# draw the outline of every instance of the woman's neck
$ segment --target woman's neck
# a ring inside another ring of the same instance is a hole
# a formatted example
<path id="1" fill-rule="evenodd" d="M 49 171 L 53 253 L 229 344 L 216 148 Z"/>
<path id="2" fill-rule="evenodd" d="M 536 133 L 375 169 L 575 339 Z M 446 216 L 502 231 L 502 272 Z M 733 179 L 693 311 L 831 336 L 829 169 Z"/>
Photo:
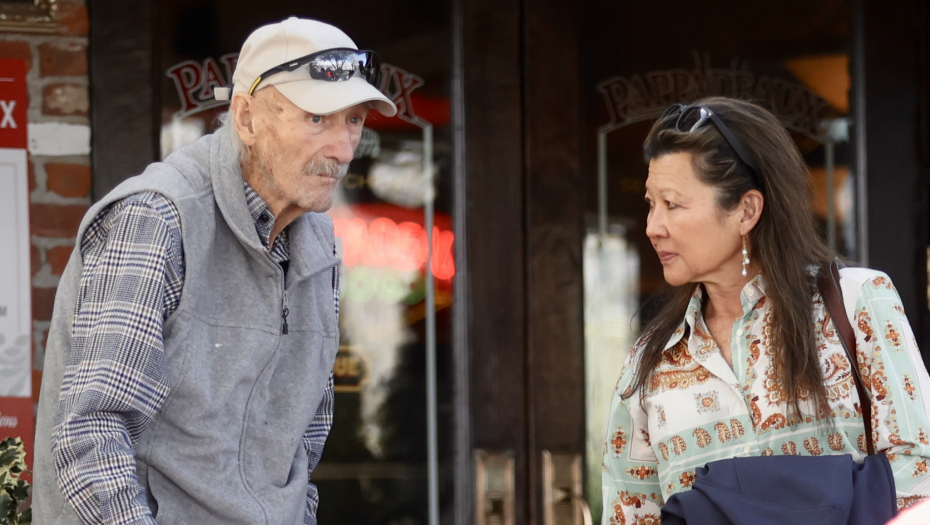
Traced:
<path id="1" fill-rule="evenodd" d="M 746 284 L 751 281 L 757 272 L 751 272 L 749 276 L 744 277 L 740 275 L 728 282 L 702 283 L 705 297 L 703 311 L 705 318 L 722 318 L 730 320 L 735 320 L 743 315 L 743 308 L 741 298 L 741 293 Z"/>

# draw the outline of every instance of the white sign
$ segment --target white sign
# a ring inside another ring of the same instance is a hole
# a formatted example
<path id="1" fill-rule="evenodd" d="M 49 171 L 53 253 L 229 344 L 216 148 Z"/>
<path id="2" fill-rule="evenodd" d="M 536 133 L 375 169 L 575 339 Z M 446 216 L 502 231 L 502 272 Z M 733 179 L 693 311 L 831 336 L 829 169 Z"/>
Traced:
<path id="1" fill-rule="evenodd" d="M 11 397 L 31 397 L 31 294 L 30 240 L 29 231 L 27 159 L 25 149 L 0 148 L 0 206 L 0 291 L 0 396 Z"/>

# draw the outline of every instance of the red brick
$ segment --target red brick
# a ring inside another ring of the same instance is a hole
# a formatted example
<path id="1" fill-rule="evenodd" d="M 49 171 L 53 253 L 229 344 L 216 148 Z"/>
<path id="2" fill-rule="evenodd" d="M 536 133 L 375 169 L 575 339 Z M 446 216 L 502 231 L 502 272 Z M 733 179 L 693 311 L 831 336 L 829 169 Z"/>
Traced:
<path id="1" fill-rule="evenodd" d="M 61 276 L 67 264 L 74 246 L 58 246 L 48 250 L 46 254 L 46 258 L 51 267 L 52 274 Z"/>
<path id="2" fill-rule="evenodd" d="M 44 351 L 47 347 L 48 340 L 49 336 L 49 329 L 44 329 L 41 331 L 42 335 L 41 341 L 37 346 L 33 338 L 33 355 L 40 350 Z"/>
<path id="3" fill-rule="evenodd" d="M 28 190 L 30 194 L 36 189 L 37 185 L 35 174 L 35 170 L 34 165 L 31 159 L 31 155 L 27 155 L 28 170 Z"/>
<path id="4" fill-rule="evenodd" d="M 37 247 L 31 244 L 30 249 L 31 275 L 34 277 L 40 270 L 42 266 L 41 254 Z"/>
<path id="5" fill-rule="evenodd" d="M 31 70 L 32 64 L 32 54 L 30 46 L 28 42 L 18 41 L 0 41 L 0 57 L 5 58 L 13 58 L 25 60 L 27 71 Z"/>
<path id="6" fill-rule="evenodd" d="M 37 345 L 34 338 L 32 340 L 32 356 L 33 360 L 32 379 L 32 398 L 35 403 L 38 400 L 41 387 L 42 373 L 42 370 L 36 370 L 36 354 L 38 350 L 44 351 L 47 346 L 49 331 L 47 328 L 42 331 L 42 339 L 41 344 Z M 38 368 L 44 368 L 44 362 L 38 363 Z"/>
<path id="7" fill-rule="evenodd" d="M 87 166 L 71 164 L 50 163 L 46 164 L 47 182 L 47 189 L 59 195 L 66 197 L 87 197 L 90 192 L 92 180 L 91 168 Z"/>
<path id="8" fill-rule="evenodd" d="M 59 26 L 56 31 L 59 34 L 82 36 L 87 36 L 89 28 L 89 21 L 85 5 L 59 2 L 57 19 Z"/>
<path id="9" fill-rule="evenodd" d="M 88 59 L 86 46 L 78 43 L 59 42 L 61 43 L 47 42 L 38 45 L 39 54 L 40 76 L 83 76 L 88 74 Z"/>
<path id="10" fill-rule="evenodd" d="M 32 310 L 33 320 L 38 321 L 47 321 L 51 320 L 53 310 L 56 288 L 32 288 Z"/>
<path id="11" fill-rule="evenodd" d="M 82 219 L 88 208 L 84 205 L 60 205 L 41 203 L 31 203 L 30 208 L 30 225 L 31 233 L 40 236 L 62 238 L 75 237 Z"/>
<path id="12" fill-rule="evenodd" d="M 55 116 L 84 115 L 88 115 L 89 103 L 89 95 L 86 87 L 78 84 L 50 84 L 43 89 L 43 114 Z"/>
<path id="13" fill-rule="evenodd" d="M 34 403 L 37 403 L 39 399 L 39 395 L 41 390 L 42 370 L 32 370 L 32 399 Z"/>

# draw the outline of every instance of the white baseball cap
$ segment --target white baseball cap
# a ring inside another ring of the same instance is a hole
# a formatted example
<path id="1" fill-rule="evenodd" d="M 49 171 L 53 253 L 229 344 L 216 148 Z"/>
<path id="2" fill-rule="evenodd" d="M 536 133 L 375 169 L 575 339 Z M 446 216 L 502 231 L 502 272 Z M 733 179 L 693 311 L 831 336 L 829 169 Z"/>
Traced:
<path id="1" fill-rule="evenodd" d="M 292 17 L 283 21 L 258 28 L 247 38 L 241 50 L 234 73 L 232 93 L 243 92 L 247 93 L 272 86 L 302 110 L 319 115 L 331 114 L 361 103 L 369 102 L 375 110 L 388 117 L 394 116 L 397 111 L 396 106 L 375 86 L 371 84 L 361 74 L 353 74 L 346 79 L 330 80 L 311 78 L 308 68 L 300 66 L 292 71 L 282 71 L 264 75 L 271 69 L 321 51 L 337 49 L 357 49 L 355 43 L 343 32 L 334 26 L 313 20 Z M 229 88 L 214 88 L 215 98 L 219 100 L 230 100 Z"/>

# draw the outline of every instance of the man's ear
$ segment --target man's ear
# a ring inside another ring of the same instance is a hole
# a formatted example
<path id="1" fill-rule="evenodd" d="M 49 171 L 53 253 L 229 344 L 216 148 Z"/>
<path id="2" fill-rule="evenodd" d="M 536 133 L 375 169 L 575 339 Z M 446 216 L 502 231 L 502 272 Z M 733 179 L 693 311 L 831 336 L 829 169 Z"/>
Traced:
<path id="1" fill-rule="evenodd" d="M 232 121 L 241 140 L 246 146 L 253 146 L 256 141 L 256 136 L 254 128 L 254 118 L 258 107 L 256 98 L 243 92 L 234 93 L 231 103 L 230 110 Z"/>
<path id="2" fill-rule="evenodd" d="M 760 219 L 762 211 L 764 207 L 764 198 L 760 191 L 753 189 L 748 191 L 741 197 L 739 206 L 740 218 L 740 235 L 747 235 L 756 225 Z"/>

